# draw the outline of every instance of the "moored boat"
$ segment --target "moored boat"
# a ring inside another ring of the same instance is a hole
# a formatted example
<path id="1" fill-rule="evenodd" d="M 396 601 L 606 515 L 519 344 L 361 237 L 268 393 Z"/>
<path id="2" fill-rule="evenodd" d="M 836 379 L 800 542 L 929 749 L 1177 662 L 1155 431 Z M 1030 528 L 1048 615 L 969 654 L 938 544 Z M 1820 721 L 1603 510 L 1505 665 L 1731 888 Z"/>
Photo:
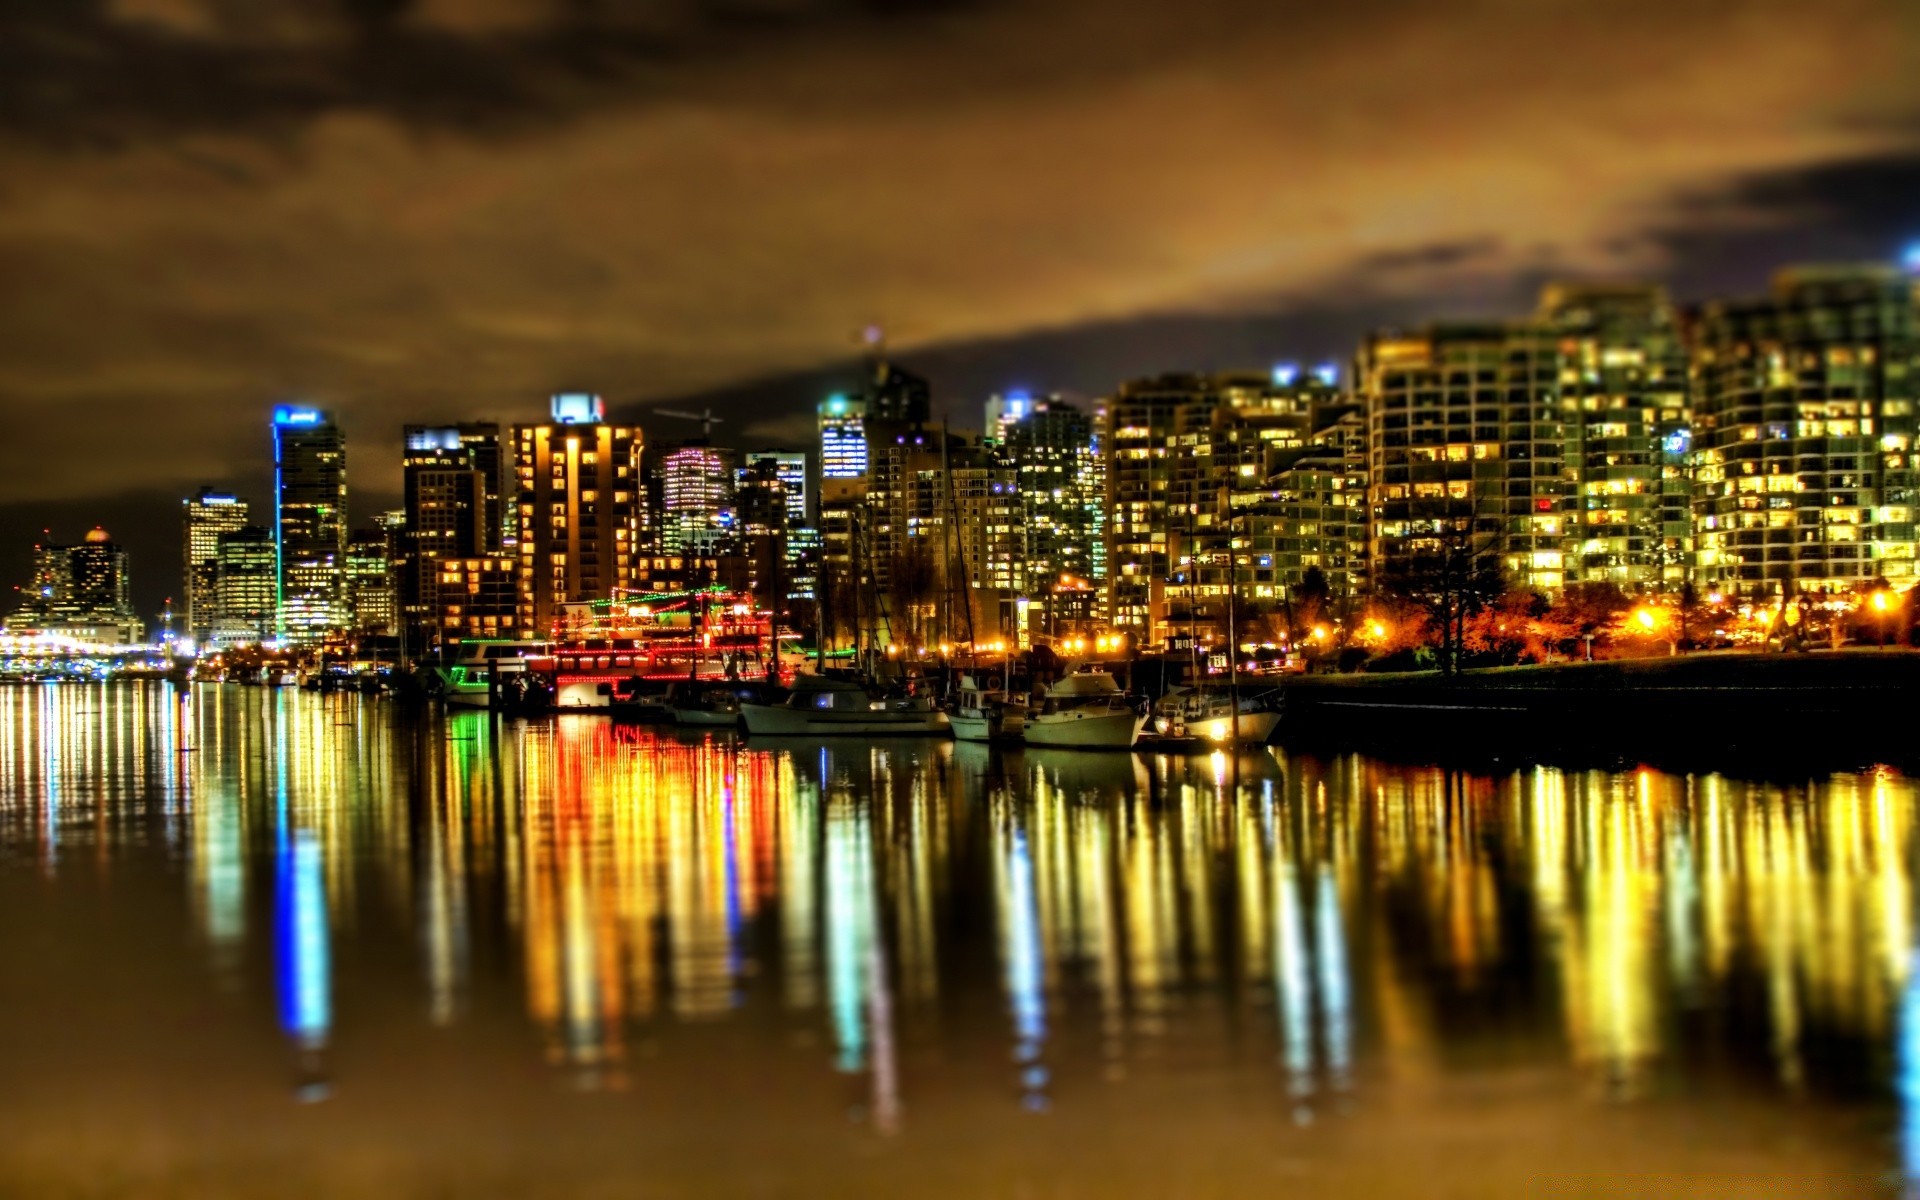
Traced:
<path id="1" fill-rule="evenodd" d="M 779 703 L 744 702 L 738 706 L 749 736 L 936 736 L 948 731 L 948 717 L 924 697 L 878 697 L 864 684 L 856 680 L 813 674 L 796 675 L 791 692 Z"/>
<path id="2" fill-rule="evenodd" d="M 963 675 L 958 702 L 948 719 L 956 740 L 973 742 L 1018 741 L 1022 737 L 1028 712 L 1025 695 L 1009 695 L 1005 689 L 986 687 L 973 675 Z"/>
<path id="3" fill-rule="evenodd" d="M 1042 710 L 1027 717 L 1022 736 L 1027 745 L 1087 749 L 1125 749 L 1133 747 L 1146 723 L 1148 714 L 1124 693 L 1111 675 L 1101 670 L 1084 669 L 1068 675 L 1050 687 Z"/>
<path id="4" fill-rule="evenodd" d="M 740 725 L 742 703 L 762 700 L 767 690 L 765 685 L 744 682 L 718 683 L 685 681 L 671 686 L 666 701 L 675 723 L 682 726 L 716 728 L 735 728 Z"/>
<path id="5" fill-rule="evenodd" d="M 526 671 L 526 659 L 544 654 L 547 648 L 543 643 L 502 640 L 469 639 L 460 643 L 456 657 L 451 664 L 433 667 L 440 695 L 446 706 L 464 708 L 489 708 L 497 683 L 495 677 Z"/>

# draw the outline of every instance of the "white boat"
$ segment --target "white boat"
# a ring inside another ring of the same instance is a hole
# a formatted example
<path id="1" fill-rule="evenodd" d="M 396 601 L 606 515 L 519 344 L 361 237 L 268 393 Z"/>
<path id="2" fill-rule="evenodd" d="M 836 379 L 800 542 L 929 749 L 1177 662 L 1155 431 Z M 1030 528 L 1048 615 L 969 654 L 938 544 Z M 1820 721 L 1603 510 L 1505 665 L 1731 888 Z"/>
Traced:
<path id="1" fill-rule="evenodd" d="M 987 742 L 999 740 L 1021 740 L 1028 712 L 1026 697 L 1022 695 L 1009 696 L 1004 689 L 985 687 L 972 675 L 962 676 L 958 705 L 948 718 L 956 741 Z"/>
<path id="2" fill-rule="evenodd" d="M 739 710 L 749 736 L 938 736 L 948 731 L 948 718 L 925 697 L 876 697 L 862 684 L 853 680 L 809 674 L 796 675 L 791 693 L 780 704 L 742 703 Z"/>
<path id="3" fill-rule="evenodd" d="M 526 667 L 525 658 L 546 653 L 545 643 L 496 640 L 469 640 L 461 643 L 458 655 L 451 665 L 433 668 L 440 681 L 440 694 L 446 706 L 464 708 L 490 708 L 494 676 L 523 671 Z"/>
<path id="4" fill-rule="evenodd" d="M 1147 714 L 1124 695 L 1113 677 L 1104 671 L 1084 669 L 1066 676 L 1049 688 L 1043 710 L 1028 716 L 1022 735 L 1029 746 L 1093 749 L 1100 748 L 1124 749 L 1133 747 L 1146 723 Z"/>
<path id="5" fill-rule="evenodd" d="M 1215 742 L 1227 742 L 1231 729 L 1233 741 L 1265 745 L 1277 727 L 1280 715 L 1275 699 L 1277 690 L 1240 698 L 1237 704 L 1229 695 L 1217 692 L 1209 694 L 1182 687 L 1175 687 L 1154 704 L 1152 726 L 1157 733 L 1169 737 L 1192 736 Z"/>

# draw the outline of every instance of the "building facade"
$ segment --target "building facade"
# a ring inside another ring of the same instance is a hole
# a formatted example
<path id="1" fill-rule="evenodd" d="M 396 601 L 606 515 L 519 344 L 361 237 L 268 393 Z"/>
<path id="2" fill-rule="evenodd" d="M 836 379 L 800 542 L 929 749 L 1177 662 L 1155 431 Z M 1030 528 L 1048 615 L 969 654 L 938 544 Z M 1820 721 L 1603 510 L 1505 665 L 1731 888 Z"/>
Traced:
<path id="1" fill-rule="evenodd" d="M 217 614 L 218 551 L 220 538 L 248 525 L 249 507 L 247 502 L 229 493 L 203 486 L 196 495 L 183 501 L 182 546 L 183 550 L 182 577 L 187 635 L 198 642 L 210 637 L 213 622 Z"/>
<path id="2" fill-rule="evenodd" d="M 282 406 L 273 413 L 275 463 L 278 632 L 288 643 L 298 645 L 317 643 L 332 629 L 344 628 L 350 619 L 345 588 L 347 486 L 345 437 L 330 415 L 316 409 Z"/>
<path id="3" fill-rule="evenodd" d="M 1755 301 L 1709 304 L 1700 320 L 1694 364 L 1694 518 L 1701 585 L 1750 595 L 1849 588 L 1880 578 L 1906 586 L 1915 572 L 1914 471 L 1917 336 L 1913 282 L 1890 268 L 1791 269 L 1777 276 L 1771 296 Z"/>
<path id="4" fill-rule="evenodd" d="M 606 423 L 600 397 L 565 393 L 554 398 L 549 423 L 515 425 L 513 435 L 518 501 L 518 574 L 517 627 L 523 637 L 545 637 L 557 627 L 564 604 L 614 598 L 633 590 L 644 499 L 641 475 L 642 436 L 638 427 Z"/>
<path id="5" fill-rule="evenodd" d="M 209 630 L 210 641 L 221 649 L 273 640 L 277 635 L 279 583 L 276 541 L 273 532 L 264 527 L 249 525 L 222 535 L 218 541 L 215 612 Z"/>

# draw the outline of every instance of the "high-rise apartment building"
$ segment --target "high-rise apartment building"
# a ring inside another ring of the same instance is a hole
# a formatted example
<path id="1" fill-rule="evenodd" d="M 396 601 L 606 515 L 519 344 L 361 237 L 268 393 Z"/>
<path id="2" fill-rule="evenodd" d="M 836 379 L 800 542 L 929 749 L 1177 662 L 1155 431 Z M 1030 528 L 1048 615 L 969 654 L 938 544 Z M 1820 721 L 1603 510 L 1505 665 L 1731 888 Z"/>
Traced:
<path id="1" fill-rule="evenodd" d="M 1365 589 L 1367 556 L 1366 420 L 1356 406 L 1339 403 L 1317 405 L 1312 422 L 1318 427 L 1304 446 L 1285 452 L 1274 469 L 1261 480 L 1236 482 L 1233 493 L 1232 566 L 1238 596 L 1252 613 L 1288 599 L 1288 588 L 1298 585 L 1310 569 L 1320 571 L 1333 598 L 1353 598 Z"/>
<path id="2" fill-rule="evenodd" d="M 1159 641 L 1172 623 L 1197 631 L 1201 625 L 1224 632 L 1228 593 L 1244 563 L 1229 552 L 1234 528 L 1233 493 L 1264 480 L 1313 435 L 1315 413 L 1342 396 L 1332 367 L 1306 372 L 1287 365 L 1268 374 L 1170 375 L 1127 383 L 1107 403 L 1102 446 L 1106 493 L 1105 568 L 1109 618 L 1116 627 L 1135 630 L 1144 641 Z"/>
<path id="3" fill-rule="evenodd" d="M 641 477 L 642 435 L 637 427 L 605 423 L 603 406 L 598 396 L 570 393 L 553 397 L 550 422 L 514 426 L 515 468 L 518 490 L 519 626 L 522 636 L 541 637 L 556 629 L 564 604 L 617 597 L 632 589 L 644 498 Z"/>
<path id="4" fill-rule="evenodd" d="M 1676 589 L 1685 582 L 1692 549 L 1686 471 L 1669 450 L 1688 428 L 1688 356 L 1682 328 L 1662 288 L 1649 286 L 1552 285 L 1545 290 L 1535 319 L 1553 336 L 1557 360 L 1555 383 L 1566 436 L 1565 466 L 1573 486 L 1566 530 L 1565 582 L 1610 582 L 1631 592 Z"/>
<path id="5" fill-rule="evenodd" d="M 273 413 L 275 467 L 278 628 L 288 642 L 298 644 L 317 642 L 331 629 L 344 627 L 350 618 L 344 584 L 347 494 L 345 437 L 330 415 L 316 409 L 282 406 Z"/>
<path id="6" fill-rule="evenodd" d="M 1780 273 L 1767 299 L 1708 305 L 1699 322 L 1694 383 L 1695 524 L 1701 585 L 1751 594 L 1845 588 L 1880 577 L 1904 584 L 1915 573 L 1914 470 L 1916 355 L 1920 350 L 1913 282 L 1887 267 L 1798 269 Z"/>
<path id="7" fill-rule="evenodd" d="M 499 427 L 492 423 L 466 423 L 453 425 L 408 425 L 403 432 L 403 485 L 404 519 L 395 563 L 397 590 L 407 643 L 425 649 L 439 643 L 445 628 L 438 593 L 441 574 L 437 564 L 444 558 L 474 559 L 504 554 L 508 529 L 516 524 L 516 507 L 504 501 L 503 453 Z"/>
<path id="8" fill-rule="evenodd" d="M 203 486 L 196 495 L 183 501 L 183 586 L 186 628 L 190 638 L 203 641 L 209 637 L 217 610 L 218 549 L 221 536 L 247 526 L 249 514 L 247 502 L 231 494 Z"/>
<path id="9" fill-rule="evenodd" d="M 1559 335 L 1538 321 L 1502 325 L 1443 324 L 1412 335 L 1379 335 L 1367 340 L 1360 352 L 1356 385 L 1367 406 L 1369 426 L 1370 560 L 1377 586 L 1423 580 L 1473 561 L 1497 559 L 1510 583 L 1543 591 L 1558 590 L 1568 580 L 1569 537 L 1576 481 L 1568 463 L 1567 421 L 1561 405 Z"/>

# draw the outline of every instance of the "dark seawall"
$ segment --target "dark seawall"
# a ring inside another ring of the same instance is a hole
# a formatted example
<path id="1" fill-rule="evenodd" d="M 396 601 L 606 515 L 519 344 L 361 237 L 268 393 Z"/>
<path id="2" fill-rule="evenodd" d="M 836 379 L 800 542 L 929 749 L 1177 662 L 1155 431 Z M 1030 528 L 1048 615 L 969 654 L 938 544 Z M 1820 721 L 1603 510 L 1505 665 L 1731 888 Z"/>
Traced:
<path id="1" fill-rule="evenodd" d="M 1803 764 L 1845 769 L 1879 764 L 1920 766 L 1916 734 L 1920 723 L 1920 652 L 1864 650 L 1797 654 L 1721 653 L 1662 658 L 1475 670 L 1448 677 L 1437 673 L 1305 676 L 1286 682 L 1277 740 L 1290 747 L 1359 749 L 1401 757 L 1528 761 L 1655 762 L 1711 770 Z"/>

